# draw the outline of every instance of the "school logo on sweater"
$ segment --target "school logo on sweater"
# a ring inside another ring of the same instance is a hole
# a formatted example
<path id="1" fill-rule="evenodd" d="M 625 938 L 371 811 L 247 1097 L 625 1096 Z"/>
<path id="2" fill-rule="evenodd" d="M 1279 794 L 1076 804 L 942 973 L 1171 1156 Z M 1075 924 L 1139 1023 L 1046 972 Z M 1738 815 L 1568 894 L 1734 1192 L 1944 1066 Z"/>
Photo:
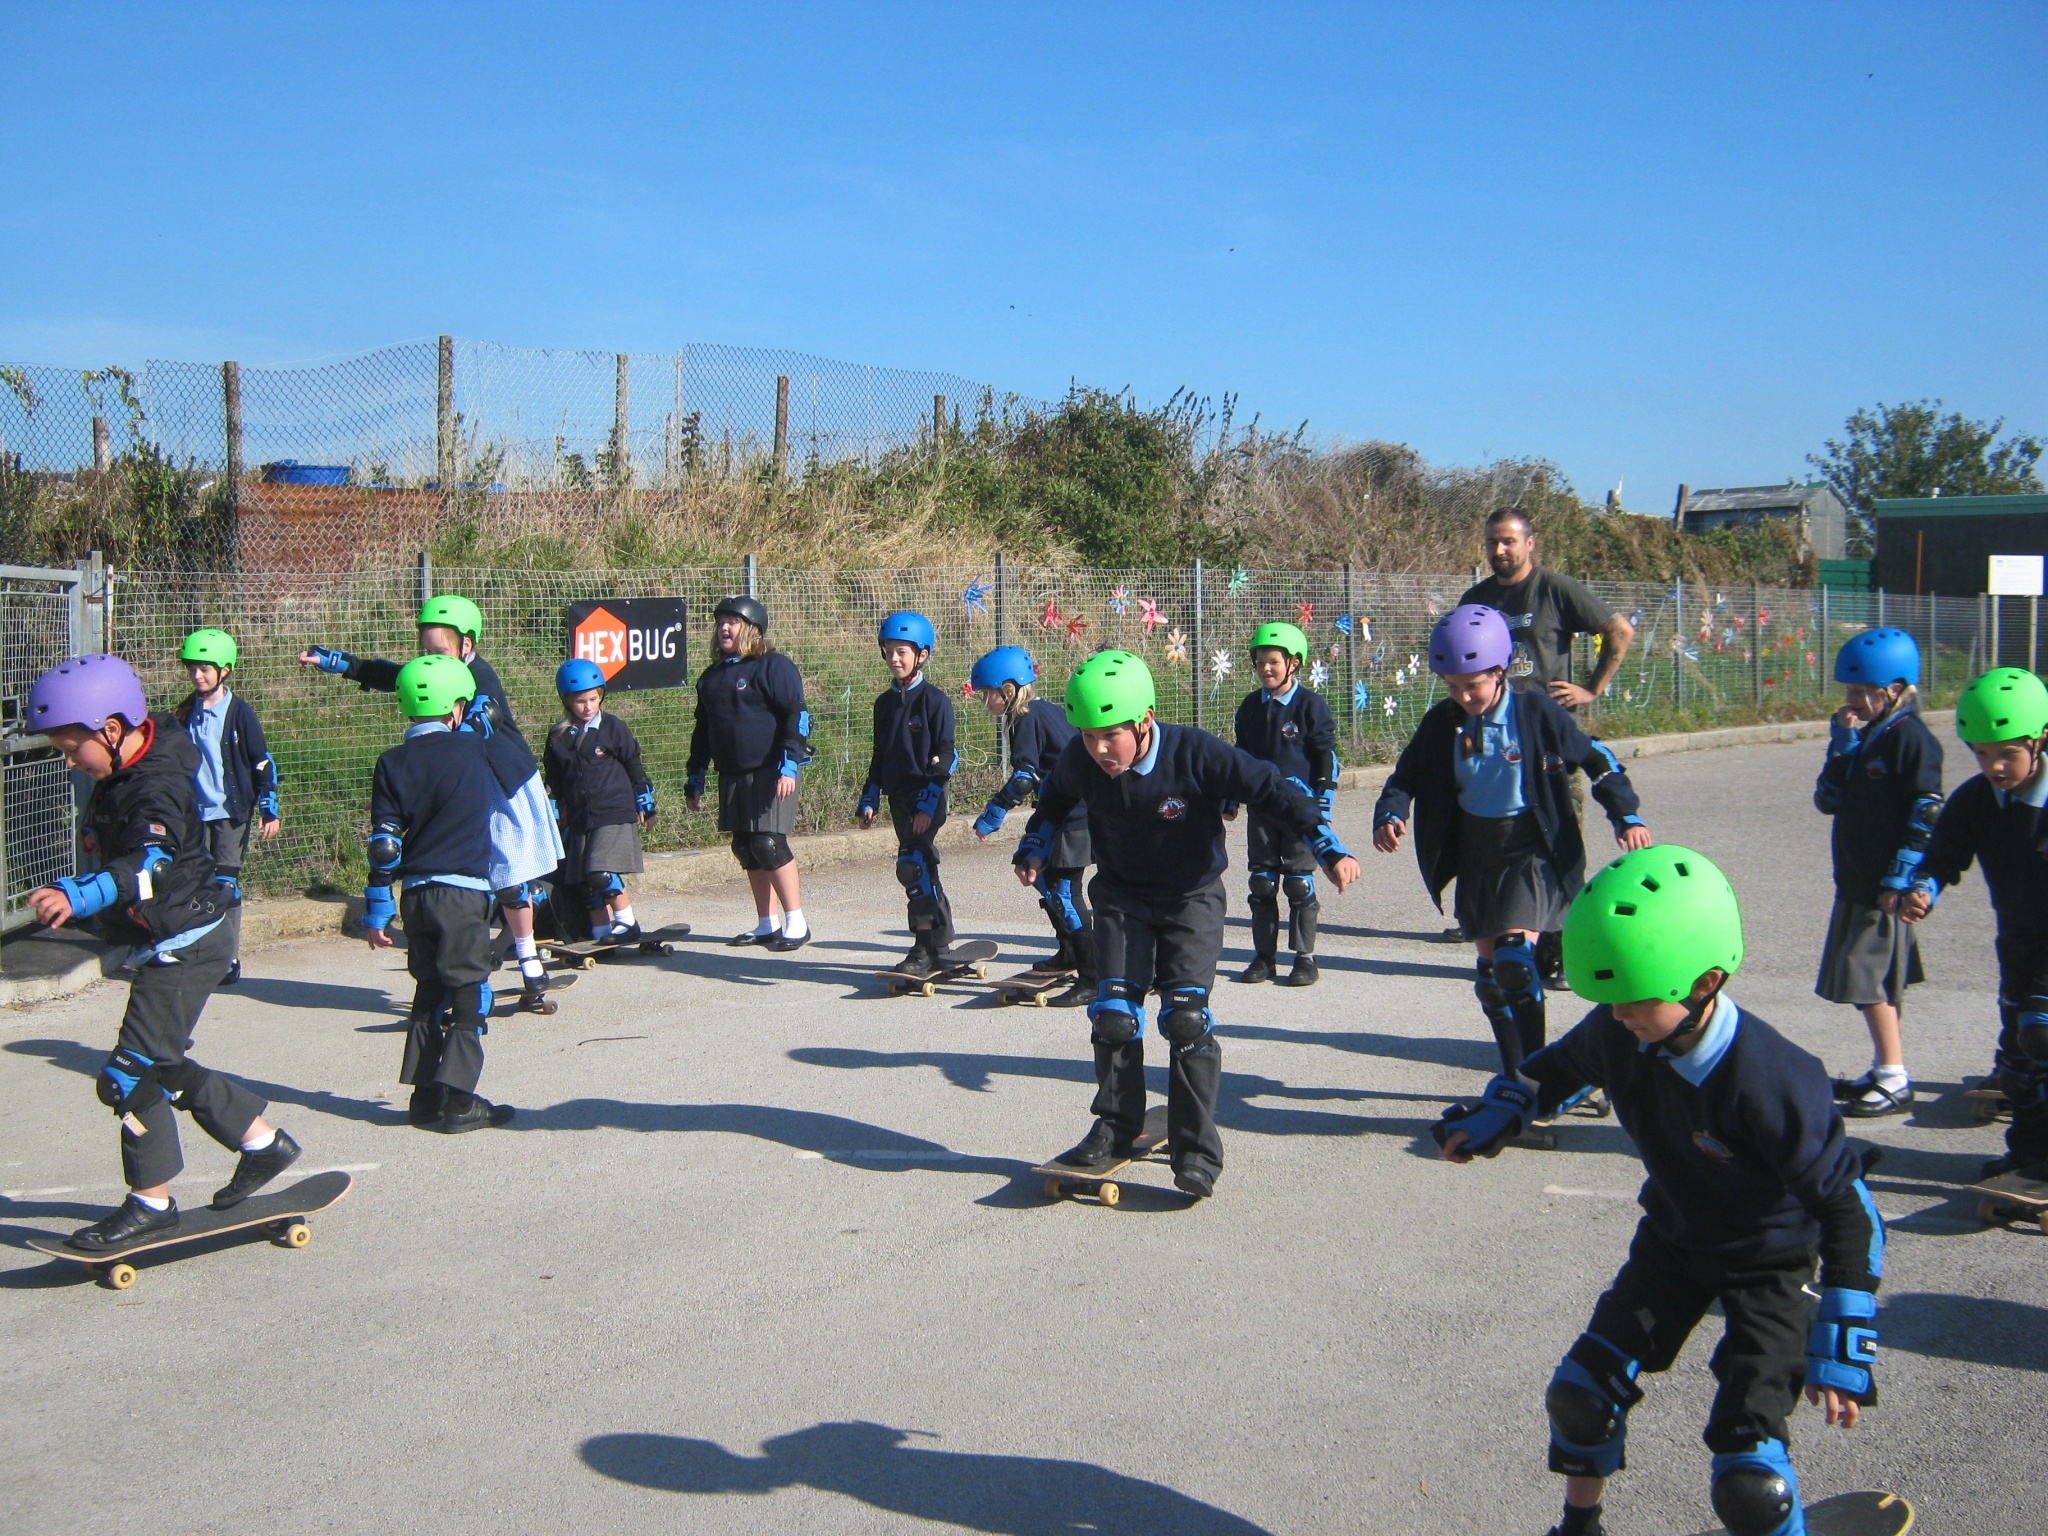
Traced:
<path id="1" fill-rule="evenodd" d="M 1282 724 L 1280 731 L 1281 736 L 1285 739 L 1290 740 L 1296 739 L 1300 734 L 1300 727 L 1295 721 L 1289 720 Z"/>
<path id="2" fill-rule="evenodd" d="M 1732 1161 L 1733 1154 L 1727 1147 L 1705 1131 L 1694 1132 L 1692 1139 L 1696 1147 L 1706 1155 L 1720 1161 Z"/>
<path id="3" fill-rule="evenodd" d="M 1185 816 L 1187 809 L 1186 802 L 1177 797 L 1167 797 L 1161 801 L 1157 811 L 1164 820 L 1178 820 Z"/>

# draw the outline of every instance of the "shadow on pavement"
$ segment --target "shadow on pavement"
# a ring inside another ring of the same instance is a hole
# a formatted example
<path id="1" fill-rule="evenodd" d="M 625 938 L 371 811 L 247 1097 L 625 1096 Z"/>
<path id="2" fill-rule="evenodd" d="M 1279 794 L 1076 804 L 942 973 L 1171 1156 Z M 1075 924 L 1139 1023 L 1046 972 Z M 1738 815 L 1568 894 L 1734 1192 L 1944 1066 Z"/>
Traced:
<path id="1" fill-rule="evenodd" d="M 229 1072 L 232 1077 L 273 1104 L 288 1104 L 317 1113 L 373 1125 L 405 1125 L 404 1107 L 350 1098 L 322 1090 L 305 1090 L 264 1081 L 242 1073 Z M 11 1053 L 45 1058 L 52 1065 L 88 1078 L 96 1076 L 106 1054 L 72 1041 L 45 1039 L 10 1040 L 4 1048 Z"/>
<path id="2" fill-rule="evenodd" d="M 1904 1293 L 1881 1297 L 1880 1322 L 1885 1346 L 1922 1355 L 2048 1373 L 2048 1308 L 2008 1299 L 1941 1293 Z"/>
<path id="3" fill-rule="evenodd" d="M 1320 1046 L 1358 1054 L 1434 1064 L 1489 1073 L 1499 1070 L 1499 1057 L 1490 1035 L 1481 1036 L 1484 1021 L 1474 1016 L 1474 1035 L 1469 1039 L 1438 1037 L 1406 1037 L 1359 1031 L 1296 1029 L 1256 1025 L 1217 1025 L 1216 1034 L 1223 1039 L 1245 1039 Z"/>
<path id="4" fill-rule="evenodd" d="M 1013 1536 L 1067 1536 L 1074 1532 L 1175 1532 L 1182 1536 L 1263 1536 L 1265 1528 L 1167 1487 L 1078 1461 L 944 1451 L 905 1443 L 920 1432 L 863 1422 L 824 1423 L 765 1441 L 760 1456 L 735 1455 L 712 1441 L 649 1432 L 593 1436 L 580 1447 L 583 1460 L 598 1474 L 659 1491 L 705 1495 L 763 1495 L 788 1487 L 805 1487 L 844 1495 L 883 1511 L 966 1530 Z"/>
<path id="5" fill-rule="evenodd" d="M 388 1014 L 400 1006 L 387 989 L 251 976 L 246 973 L 237 985 L 218 994 L 223 999 L 246 997 L 271 1006 L 332 1010 L 356 1013 Z"/>

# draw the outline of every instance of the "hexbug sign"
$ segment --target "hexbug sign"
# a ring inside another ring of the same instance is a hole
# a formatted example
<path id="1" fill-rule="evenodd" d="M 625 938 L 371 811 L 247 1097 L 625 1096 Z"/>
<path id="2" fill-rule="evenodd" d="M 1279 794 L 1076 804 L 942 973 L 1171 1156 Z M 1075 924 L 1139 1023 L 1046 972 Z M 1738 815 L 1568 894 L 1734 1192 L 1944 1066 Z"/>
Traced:
<path id="1" fill-rule="evenodd" d="M 600 667 L 608 689 L 627 691 L 682 686 L 688 679 L 685 655 L 686 605 L 682 598 L 636 598 L 576 602 L 565 606 L 566 654 L 571 659 L 588 659 Z"/>

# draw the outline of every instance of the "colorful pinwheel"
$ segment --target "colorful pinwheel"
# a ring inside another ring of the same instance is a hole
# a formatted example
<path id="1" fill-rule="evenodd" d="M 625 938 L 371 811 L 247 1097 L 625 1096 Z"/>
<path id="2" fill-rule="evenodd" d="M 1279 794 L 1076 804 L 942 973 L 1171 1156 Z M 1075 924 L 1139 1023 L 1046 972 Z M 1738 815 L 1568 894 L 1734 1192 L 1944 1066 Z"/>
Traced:
<path id="1" fill-rule="evenodd" d="M 1333 622 L 1335 628 L 1340 635 L 1348 637 L 1352 634 L 1354 626 L 1354 619 L 1352 615 L 1346 613 L 1337 615 Z"/>
<path id="2" fill-rule="evenodd" d="M 985 600 L 993 588 L 985 581 L 978 577 L 962 592 L 962 600 L 965 607 L 969 612 L 986 614 Z"/>
<path id="3" fill-rule="evenodd" d="M 1329 667 L 1319 658 L 1312 663 L 1309 674 L 1309 682 L 1312 689 L 1319 692 L 1325 687 L 1329 678 Z"/>
<path id="4" fill-rule="evenodd" d="M 1058 610 L 1056 599 L 1048 598 L 1040 622 L 1042 628 L 1050 630 L 1058 627 L 1064 622 L 1064 618 Z"/>
<path id="5" fill-rule="evenodd" d="M 1211 656 L 1210 663 L 1215 679 L 1219 685 L 1234 669 L 1234 662 L 1229 650 L 1219 649 Z"/>
<path id="6" fill-rule="evenodd" d="M 1369 688 L 1364 681 L 1355 682 L 1352 699 L 1352 707 L 1355 712 L 1361 712 L 1366 709 L 1372 698 Z"/>
<path id="7" fill-rule="evenodd" d="M 1249 587 L 1252 578 L 1244 567 L 1235 567 L 1230 574 L 1227 588 L 1229 596 L 1238 596 Z"/>
<path id="8" fill-rule="evenodd" d="M 1314 613 L 1314 603 L 1310 601 L 1302 601 L 1297 603 L 1297 623 L 1304 629 L 1312 625 Z"/>
<path id="9" fill-rule="evenodd" d="M 1166 638 L 1165 657 L 1171 663 L 1186 663 L 1188 659 L 1188 636 L 1179 627 L 1170 630 Z"/>
<path id="10" fill-rule="evenodd" d="M 1066 640 L 1070 643 L 1078 643 L 1082 634 L 1086 632 L 1090 625 L 1081 615 L 1073 615 L 1067 623 L 1065 633 Z"/>
<path id="11" fill-rule="evenodd" d="M 1154 600 L 1141 598 L 1139 602 L 1140 608 L 1140 621 L 1149 637 L 1154 628 L 1166 622 L 1166 618 L 1161 612 L 1158 605 Z"/>
<path id="12" fill-rule="evenodd" d="M 1127 613 L 1130 603 L 1130 598 L 1127 587 L 1118 585 L 1108 597 L 1108 608 L 1115 616 L 1122 617 Z"/>

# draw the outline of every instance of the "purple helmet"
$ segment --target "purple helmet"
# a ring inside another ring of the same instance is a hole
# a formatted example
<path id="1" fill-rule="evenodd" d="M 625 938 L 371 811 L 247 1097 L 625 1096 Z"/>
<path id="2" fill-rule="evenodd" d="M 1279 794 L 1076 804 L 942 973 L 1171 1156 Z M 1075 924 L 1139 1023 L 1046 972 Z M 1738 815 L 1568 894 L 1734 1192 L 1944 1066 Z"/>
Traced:
<path id="1" fill-rule="evenodd" d="M 1513 650 L 1513 639 L 1503 615 L 1494 608 L 1479 604 L 1464 604 L 1443 615 L 1432 631 L 1429 647 L 1429 668 L 1436 675 L 1472 674 L 1508 666 Z"/>
<path id="2" fill-rule="evenodd" d="M 27 728 L 38 733 L 66 726 L 81 726 L 91 731 L 98 731 L 110 716 L 120 716 L 130 727 L 140 726 L 148 716 L 143 686 L 127 663 L 114 654 L 100 653 L 70 658 L 42 674 L 31 688 L 27 708 Z"/>

